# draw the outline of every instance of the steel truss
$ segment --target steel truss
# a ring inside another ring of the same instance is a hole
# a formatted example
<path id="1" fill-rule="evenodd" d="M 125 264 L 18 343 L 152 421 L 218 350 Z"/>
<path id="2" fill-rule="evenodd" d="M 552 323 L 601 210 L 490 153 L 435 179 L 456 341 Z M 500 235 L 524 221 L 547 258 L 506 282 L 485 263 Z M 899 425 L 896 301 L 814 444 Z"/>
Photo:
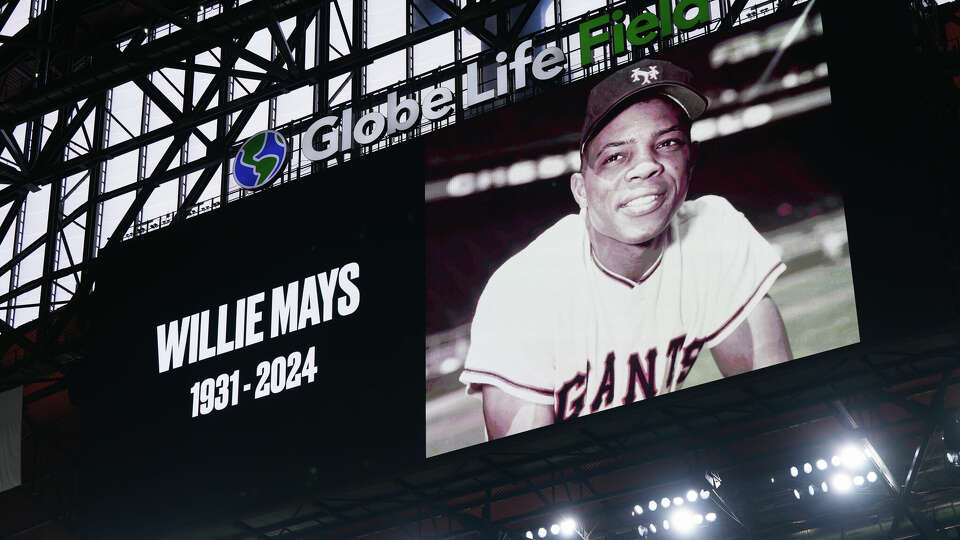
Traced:
<path id="1" fill-rule="evenodd" d="M 351 28 L 345 23 L 346 0 L 308 1 L 193 2 L 185 0 L 163 4 L 142 0 L 87 2 L 31 0 L 35 18 L 15 36 L 3 39 L 0 66 L 6 68 L 6 98 L 0 105 L 0 151 L 5 150 L 0 167 L 0 208 L 6 207 L 0 227 L 0 241 L 13 234 L 12 257 L 0 266 L 0 276 L 9 276 L 8 290 L 0 296 L 6 311 L 0 330 L 28 349 L 39 336 L 26 337 L 33 327 L 13 314 L 32 306 L 45 336 L 59 336 L 74 305 L 82 302 L 95 283 L 88 269 L 99 251 L 134 235 L 186 219 L 190 215 L 218 207 L 239 196 L 228 189 L 228 166 L 239 136 L 261 103 L 270 104 L 270 127 L 276 127 L 276 97 L 306 86 L 314 86 L 313 113 L 326 113 L 337 107 L 370 108 L 384 103 L 388 90 L 408 94 L 451 80 L 460 87 L 466 61 L 458 45 L 464 28 L 482 41 L 481 61 L 513 46 L 538 3 L 513 0 L 456 3 L 450 0 L 408 0 L 405 35 L 367 48 L 367 0 L 351 2 Z M 455 62 L 414 77 L 413 50 L 418 44 L 455 31 Z M 400 50 L 407 56 L 407 80 L 374 92 L 366 93 L 366 65 Z M 131 82 L 143 93 L 141 132 L 133 134 L 114 115 L 113 88 Z M 46 231 L 23 245 L 25 207 L 28 196 L 48 186 L 49 194 Z M 113 22 L 110 36 L 81 36 L 65 20 L 95 20 L 99 13 L 131 7 L 129 19 Z M 168 215 L 144 223 L 143 208 L 159 186 L 179 181 L 177 208 Z M 721 15 L 707 31 L 730 28 L 737 20 L 774 12 L 771 1 L 744 14 L 745 1 L 721 0 Z M 109 190 L 106 182 L 111 159 L 132 152 L 139 153 L 137 180 Z M 575 33 L 579 22 L 597 11 L 537 31 L 535 43 L 556 43 Z M 183 73 L 183 90 L 179 106 L 157 86 L 165 68 Z M 103 205 L 134 196 L 113 230 L 103 231 Z M 263 29 L 269 32 L 272 54 L 267 58 L 245 48 L 255 34 Z M 25 260 L 43 253 L 41 274 L 21 281 L 19 272 Z M 199 205 L 202 193 L 215 178 L 221 183 L 221 195 Z M 655 0 L 607 2 L 633 10 L 652 9 Z M 215 48 L 221 52 L 217 66 L 197 62 L 197 56 Z M 307 119 L 279 127 L 293 137 L 304 132 Z M 149 129 L 151 110 L 170 119 L 166 126 Z M 19 1 L 0 2 L 0 20 L 8 19 Z M 429 21 L 420 4 L 440 9 L 445 19 Z M 230 94 L 244 80 L 257 82 L 242 96 Z M 286 179 L 297 178 L 326 163 L 289 171 Z M 110 144 L 110 132 L 127 131 L 128 139 Z M 331 105 L 349 83 L 350 101 Z M 216 132 L 209 136 L 200 126 L 215 121 Z M 339 51 L 331 38 L 344 39 L 348 50 Z M 69 242 L 70 232 L 82 231 L 82 242 Z M 496 32 L 484 25 L 491 16 L 497 18 Z M 71 48 L 71 40 L 85 43 L 79 54 Z M 776 2 L 777 10 L 789 9 L 793 1 Z M 199 75 L 213 76 L 204 86 L 197 83 Z M 51 326 L 51 315 L 56 309 L 60 326 Z M 280 21 L 296 21 L 292 29 L 284 30 Z M 562 13 L 563 1 L 554 0 L 555 13 Z M 157 160 L 156 143 L 167 144 Z M 152 170 L 148 170 L 147 147 L 151 150 Z M 188 188 L 187 177 L 200 173 Z M 198 19 L 212 9 L 220 13 Z M 314 65 L 307 66 L 307 56 L 315 57 Z M 570 80 L 586 75 L 570 74 Z M 313 22 L 311 39 L 306 35 Z"/>

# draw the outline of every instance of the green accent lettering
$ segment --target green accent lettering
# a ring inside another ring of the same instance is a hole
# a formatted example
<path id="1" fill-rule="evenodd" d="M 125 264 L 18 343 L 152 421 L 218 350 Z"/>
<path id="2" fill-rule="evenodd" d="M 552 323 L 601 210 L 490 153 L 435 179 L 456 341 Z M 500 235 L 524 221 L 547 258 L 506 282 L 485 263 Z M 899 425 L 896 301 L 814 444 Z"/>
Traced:
<path id="1" fill-rule="evenodd" d="M 673 29 L 671 17 L 672 9 L 671 0 L 660 0 L 658 12 L 660 17 L 660 33 L 662 37 L 668 37 L 673 35 Z"/>
<path id="2" fill-rule="evenodd" d="M 579 31 L 581 66 L 587 66 L 593 63 L 592 50 L 598 46 L 606 42 L 609 38 L 609 34 L 604 31 L 593 35 L 594 30 L 607 24 L 611 18 L 605 14 L 586 21 L 580 24 Z"/>
<path id="3" fill-rule="evenodd" d="M 632 18 L 626 29 L 626 38 L 629 43 L 634 46 L 640 46 L 645 45 L 651 42 L 657 37 L 659 21 L 653 13 L 647 12 L 643 12 Z"/>
<path id="4" fill-rule="evenodd" d="M 621 22 L 624 16 L 624 12 L 618 9 L 613 12 L 612 17 L 614 23 L 612 24 L 613 32 L 613 41 L 614 55 L 620 55 L 626 52 L 626 45 L 624 37 L 624 26 Z"/>
<path id="5" fill-rule="evenodd" d="M 708 0 L 680 0 L 673 14 L 675 27 L 679 30 L 684 31 L 690 30 L 700 25 L 710 22 L 710 8 Z M 692 8 L 697 8 L 697 14 L 695 18 L 691 19 L 687 18 L 688 13 Z"/>

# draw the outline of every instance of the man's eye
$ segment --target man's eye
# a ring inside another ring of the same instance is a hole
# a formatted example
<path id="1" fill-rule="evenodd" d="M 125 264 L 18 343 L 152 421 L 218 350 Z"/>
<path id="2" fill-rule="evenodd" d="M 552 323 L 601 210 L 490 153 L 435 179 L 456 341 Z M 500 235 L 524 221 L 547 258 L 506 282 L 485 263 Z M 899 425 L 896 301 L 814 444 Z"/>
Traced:
<path id="1" fill-rule="evenodd" d="M 662 142 L 658 144 L 658 148 L 672 149 L 680 147 L 684 144 L 684 140 L 673 138 L 675 139 L 669 139 Z"/>
<path id="2" fill-rule="evenodd" d="M 622 159 L 623 155 L 619 153 L 611 154 L 607 156 L 602 160 L 602 164 L 605 165 L 616 162 Z"/>

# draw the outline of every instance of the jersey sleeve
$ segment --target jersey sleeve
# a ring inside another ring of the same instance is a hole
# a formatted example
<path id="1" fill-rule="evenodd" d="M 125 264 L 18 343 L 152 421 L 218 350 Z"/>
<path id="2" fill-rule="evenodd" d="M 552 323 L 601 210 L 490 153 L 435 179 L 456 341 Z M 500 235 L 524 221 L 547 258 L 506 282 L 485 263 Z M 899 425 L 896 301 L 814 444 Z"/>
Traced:
<path id="1" fill-rule="evenodd" d="M 701 269 L 705 270 L 703 281 L 706 291 L 703 304 L 703 334 L 707 347 L 711 348 L 720 343 L 739 327 L 770 289 L 778 277 L 786 268 L 777 251 L 760 235 L 746 218 L 722 197 L 710 196 L 698 200 L 702 205 L 700 211 L 705 219 L 700 231 L 700 240 L 709 246 L 706 257 L 700 260 Z"/>
<path id="2" fill-rule="evenodd" d="M 537 289 L 535 276 L 522 273 L 514 266 L 504 266 L 489 281 L 479 300 L 471 328 L 470 346 L 460 381 L 467 385 L 468 393 L 478 392 L 482 385 L 492 385 L 515 397 L 534 403 L 551 405 L 555 402 L 553 386 L 555 366 L 550 326 L 550 303 Z"/>

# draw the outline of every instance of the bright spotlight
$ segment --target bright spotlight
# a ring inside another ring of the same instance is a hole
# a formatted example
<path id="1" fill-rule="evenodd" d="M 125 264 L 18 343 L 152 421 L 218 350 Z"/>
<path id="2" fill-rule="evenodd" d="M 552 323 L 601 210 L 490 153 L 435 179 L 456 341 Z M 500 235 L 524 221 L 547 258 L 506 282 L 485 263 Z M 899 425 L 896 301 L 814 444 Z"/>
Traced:
<path id="1" fill-rule="evenodd" d="M 812 485 L 808 485 L 808 492 L 811 496 L 815 495 L 815 489 L 813 485 L 811 484 Z"/>
<path id="2" fill-rule="evenodd" d="M 646 526 L 640 525 L 637 529 L 638 533 L 641 537 L 645 537 L 648 533 L 648 530 Z"/>
<path id="3" fill-rule="evenodd" d="M 566 518 L 561 521 L 560 525 L 561 533 L 565 536 L 570 536 L 575 532 L 576 528 L 576 522 L 571 518 Z"/>
<path id="4" fill-rule="evenodd" d="M 839 467 L 841 464 L 841 460 L 839 456 L 835 455 L 831 457 L 831 464 L 835 467 Z"/>
<path id="5" fill-rule="evenodd" d="M 811 473 L 813 469 L 812 465 L 808 462 L 804 463 L 803 468 L 804 473 L 809 474 Z"/>
<path id="6" fill-rule="evenodd" d="M 633 509 L 634 514 L 637 515 L 642 515 L 643 513 L 643 507 L 640 505 L 635 505 Z"/>
<path id="7" fill-rule="evenodd" d="M 666 530 L 670 530 L 670 524 L 669 520 L 664 520 L 663 523 L 663 529 Z"/>
<path id="8" fill-rule="evenodd" d="M 554 535 L 558 535 L 560 532 L 560 525 L 556 523 L 553 523 L 550 528 L 550 532 Z"/>
<path id="9" fill-rule="evenodd" d="M 686 498 L 688 502 L 694 502 L 697 500 L 698 496 L 697 492 L 694 490 L 689 490 L 686 494 Z"/>
<path id="10" fill-rule="evenodd" d="M 770 483 L 773 484 L 775 483 L 775 478 L 773 477 L 770 478 Z"/>
<path id="11" fill-rule="evenodd" d="M 678 506 L 683 505 L 684 501 L 685 500 L 681 497 L 678 496 L 673 498 L 672 502 L 674 506 Z"/>
<path id="12" fill-rule="evenodd" d="M 708 499 L 710 496 L 710 492 L 704 489 L 700 491 L 700 497 L 703 501 L 704 500 Z"/>
<path id="13" fill-rule="evenodd" d="M 657 502 L 653 500 L 652 500 L 648 502 L 648 507 L 650 511 L 656 511 L 658 507 Z"/>
<path id="14" fill-rule="evenodd" d="M 828 493 L 829 491 L 829 486 L 827 482 L 825 481 L 824 480 L 821 484 L 821 489 L 823 493 Z"/>
<path id="15" fill-rule="evenodd" d="M 670 499 L 666 497 L 665 497 L 661 499 L 660 504 L 662 508 L 669 508 L 671 503 Z"/>
<path id="16" fill-rule="evenodd" d="M 865 460 L 865 457 L 861 449 L 856 446 L 851 444 L 846 446 L 841 449 L 840 456 L 841 461 L 844 466 L 850 469 L 859 469 L 863 464 Z"/>
<path id="17" fill-rule="evenodd" d="M 683 534 L 692 531 L 695 525 L 695 518 L 692 512 L 682 509 L 683 510 L 678 510 L 673 513 L 670 518 L 673 526 L 677 533 Z"/>
<path id="18" fill-rule="evenodd" d="M 710 512 L 705 515 L 705 517 L 706 521 L 710 522 L 714 522 L 717 518 L 717 516 L 714 512 Z"/>
<path id="19" fill-rule="evenodd" d="M 698 525 L 702 524 L 704 519 L 702 514 L 696 514 L 693 516 L 693 520 L 696 525 Z"/>
<path id="20" fill-rule="evenodd" d="M 537 534 L 539 538 L 545 538 L 547 535 L 547 530 L 542 527 L 538 529 Z"/>
<path id="21" fill-rule="evenodd" d="M 853 478 L 853 481 L 854 485 L 859 486 L 857 487 L 864 485 L 865 480 L 863 476 L 862 475 L 858 475 Z"/>
<path id="22" fill-rule="evenodd" d="M 839 493 L 848 493 L 852 487 L 852 483 L 851 479 L 848 474 L 840 473 L 835 475 L 834 475 L 831 482 L 835 490 Z"/>
<path id="23" fill-rule="evenodd" d="M 650 532 L 656 534 L 657 530 L 655 524 L 651 523 L 649 528 Z"/>
<path id="24" fill-rule="evenodd" d="M 790 475 L 795 478 L 799 475 L 799 471 L 796 466 L 792 466 L 790 469 Z"/>
<path id="25" fill-rule="evenodd" d="M 797 500 L 799 500 L 801 496 L 800 497 L 800 492 L 796 489 L 794 489 L 793 492 L 794 495 Z"/>
<path id="26" fill-rule="evenodd" d="M 866 478 L 868 482 L 872 483 L 876 482 L 878 478 L 877 474 L 873 471 L 871 471 L 867 473 Z"/>
<path id="27" fill-rule="evenodd" d="M 530 540 L 533 540 L 534 536 L 533 532 L 531 530 L 527 530 L 525 534 L 525 537 Z"/>
<path id="28" fill-rule="evenodd" d="M 826 461 L 827 460 L 825 460 L 821 458 L 816 461 L 816 465 L 817 469 L 822 471 L 826 469 L 828 465 Z"/>

